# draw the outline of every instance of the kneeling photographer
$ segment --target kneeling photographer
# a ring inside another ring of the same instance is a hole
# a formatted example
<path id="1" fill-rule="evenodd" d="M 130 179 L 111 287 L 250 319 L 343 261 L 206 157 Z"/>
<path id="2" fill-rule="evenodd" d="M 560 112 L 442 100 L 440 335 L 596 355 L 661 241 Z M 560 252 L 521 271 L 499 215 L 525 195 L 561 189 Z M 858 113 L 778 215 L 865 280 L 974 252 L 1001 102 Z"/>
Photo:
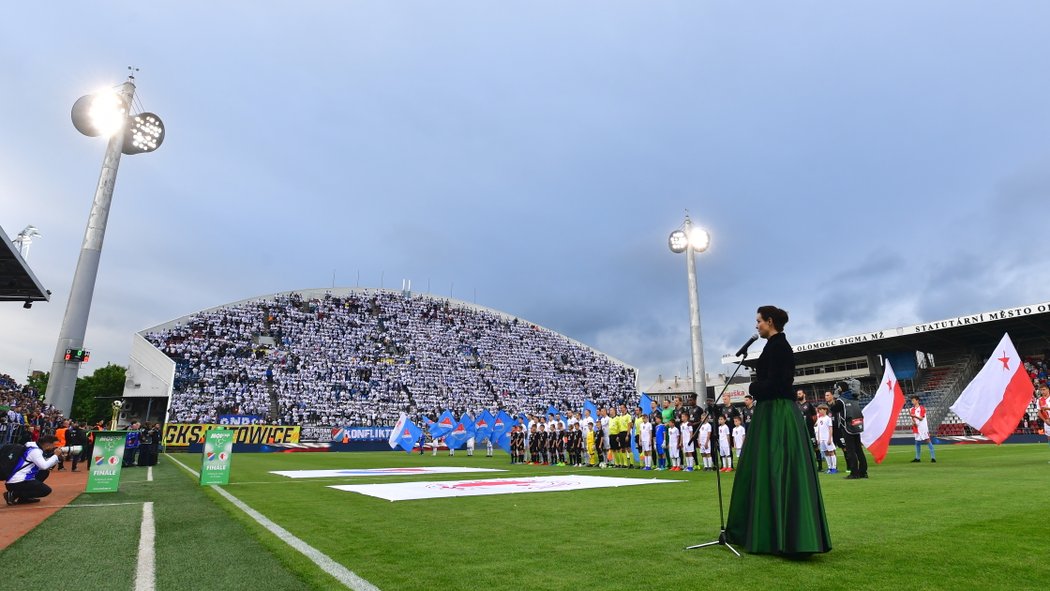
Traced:
<path id="1" fill-rule="evenodd" d="M 40 498 L 48 496 L 51 492 L 51 488 L 44 483 L 53 467 L 59 463 L 59 456 L 55 451 L 57 439 L 54 435 L 44 435 L 36 442 L 29 442 L 24 445 L 24 451 L 14 458 L 12 472 L 6 475 L 4 499 L 8 505 L 32 503 L 39 502 Z"/>

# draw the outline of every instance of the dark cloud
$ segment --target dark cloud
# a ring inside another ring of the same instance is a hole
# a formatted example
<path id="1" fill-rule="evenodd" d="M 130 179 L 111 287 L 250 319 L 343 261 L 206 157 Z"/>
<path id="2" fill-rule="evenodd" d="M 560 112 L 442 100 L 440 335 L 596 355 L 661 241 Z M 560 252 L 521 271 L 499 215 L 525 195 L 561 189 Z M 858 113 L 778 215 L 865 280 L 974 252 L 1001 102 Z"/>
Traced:
<path id="1" fill-rule="evenodd" d="M 838 272 L 819 285 L 814 307 L 814 322 L 832 333 L 854 326 L 874 323 L 885 317 L 886 306 L 902 297 L 902 287 L 907 286 L 907 278 L 912 271 L 903 257 L 895 253 L 874 253 L 853 267 Z"/>

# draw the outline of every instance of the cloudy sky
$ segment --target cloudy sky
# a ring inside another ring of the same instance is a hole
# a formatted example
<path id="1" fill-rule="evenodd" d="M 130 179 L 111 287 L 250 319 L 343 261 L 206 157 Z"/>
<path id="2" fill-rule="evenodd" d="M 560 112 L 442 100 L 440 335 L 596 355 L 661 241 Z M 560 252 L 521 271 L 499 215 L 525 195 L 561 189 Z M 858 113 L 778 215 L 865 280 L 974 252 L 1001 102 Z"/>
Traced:
<path id="1" fill-rule="evenodd" d="M 662 376 L 687 375 L 690 363 L 685 258 L 668 251 L 666 239 L 688 213 L 714 236 L 710 250 L 697 257 L 707 372 L 753 332 L 754 308 L 770 302 L 790 311 L 789 340 L 798 343 L 1050 299 L 1045 239 L 1050 203 L 1050 4 L 1025 1 L 734 2 L 688 1 L 162 2 L 20 3 L 7 6 L 0 30 L 0 224 L 10 237 L 31 223 L 45 236 L 30 247 L 29 264 L 54 298 L 25 311 L 18 303 L 0 307 L 0 371 L 21 379 L 28 368 L 49 370 L 105 146 L 74 131 L 68 113 L 78 96 L 123 82 L 129 64 L 136 65 L 140 106 L 163 117 L 169 134 L 160 151 L 122 160 L 86 340 L 93 353 L 87 372 L 110 362 L 126 365 L 131 333 L 200 309 L 272 292 L 332 286 L 397 287 L 410 278 L 414 290 L 475 301 L 565 333 L 639 368 L 643 388 Z"/>

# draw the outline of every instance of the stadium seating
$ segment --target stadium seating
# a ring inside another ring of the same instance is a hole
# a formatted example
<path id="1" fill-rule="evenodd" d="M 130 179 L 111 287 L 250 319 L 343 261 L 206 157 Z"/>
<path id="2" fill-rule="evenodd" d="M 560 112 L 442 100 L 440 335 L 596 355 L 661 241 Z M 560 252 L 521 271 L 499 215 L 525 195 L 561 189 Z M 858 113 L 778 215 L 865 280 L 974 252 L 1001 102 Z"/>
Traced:
<path id="1" fill-rule="evenodd" d="M 369 289 L 342 297 L 328 296 L 306 299 L 295 293 L 279 294 L 266 299 L 242 302 L 194 314 L 176 326 L 144 336 L 176 362 L 175 389 L 169 407 L 171 421 L 208 422 L 225 413 L 265 415 L 282 423 L 307 425 L 392 424 L 400 411 L 431 414 L 451 407 L 455 412 L 500 408 L 513 412 L 556 406 L 578 408 L 588 399 L 604 404 L 636 395 L 635 369 L 555 332 L 491 310 L 440 298 Z"/>

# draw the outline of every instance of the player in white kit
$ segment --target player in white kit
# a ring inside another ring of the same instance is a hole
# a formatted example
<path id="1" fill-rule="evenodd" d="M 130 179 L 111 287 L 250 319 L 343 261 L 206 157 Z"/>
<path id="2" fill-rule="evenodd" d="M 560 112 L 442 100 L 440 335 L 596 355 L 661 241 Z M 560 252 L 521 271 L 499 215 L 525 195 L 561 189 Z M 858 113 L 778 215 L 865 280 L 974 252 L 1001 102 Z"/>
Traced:
<path id="1" fill-rule="evenodd" d="M 915 458 L 911 463 L 916 463 L 921 462 L 921 443 L 927 443 L 932 463 L 936 463 L 935 452 L 929 432 L 925 408 L 921 405 L 919 396 L 912 395 L 911 400 L 913 407 L 908 411 L 913 423 L 912 429 L 915 440 Z"/>
<path id="2" fill-rule="evenodd" d="M 706 412 L 703 416 L 697 440 L 699 444 L 699 452 L 701 455 L 703 466 L 703 471 L 708 471 L 713 470 L 713 462 L 711 446 L 712 425 L 708 419 Z"/>
<path id="3" fill-rule="evenodd" d="M 837 474 L 837 462 L 836 447 L 834 443 L 833 430 L 833 420 L 828 414 L 829 407 L 825 404 L 820 404 L 817 408 L 817 417 L 814 428 L 815 437 L 818 443 L 818 447 L 820 451 L 824 456 L 828 466 L 827 474 Z"/>
<path id="4" fill-rule="evenodd" d="M 694 452 L 693 429 L 688 421 L 683 421 L 680 428 L 682 441 L 682 450 L 685 460 L 686 466 L 685 471 L 692 472 L 695 463 Z"/>
<path id="5" fill-rule="evenodd" d="M 643 414 L 640 419 L 641 421 L 639 433 L 639 441 L 643 463 L 643 470 L 652 471 L 652 426 L 648 420 L 648 416 Z"/>
<path id="6" fill-rule="evenodd" d="M 738 463 L 742 450 L 746 435 L 746 431 L 742 424 L 742 419 L 738 416 L 733 417 L 734 425 L 732 432 L 732 441 L 735 453 L 735 459 Z"/>
<path id="7" fill-rule="evenodd" d="M 726 423 L 726 416 L 719 416 L 718 438 L 719 444 L 720 465 L 721 465 L 720 471 L 725 472 L 733 471 L 732 465 L 730 439 L 730 429 Z"/>
<path id="8" fill-rule="evenodd" d="M 670 471 L 681 471 L 680 452 L 680 431 L 675 420 L 671 420 L 668 432 L 669 433 L 668 440 L 669 438 L 668 452 L 671 464 Z"/>

